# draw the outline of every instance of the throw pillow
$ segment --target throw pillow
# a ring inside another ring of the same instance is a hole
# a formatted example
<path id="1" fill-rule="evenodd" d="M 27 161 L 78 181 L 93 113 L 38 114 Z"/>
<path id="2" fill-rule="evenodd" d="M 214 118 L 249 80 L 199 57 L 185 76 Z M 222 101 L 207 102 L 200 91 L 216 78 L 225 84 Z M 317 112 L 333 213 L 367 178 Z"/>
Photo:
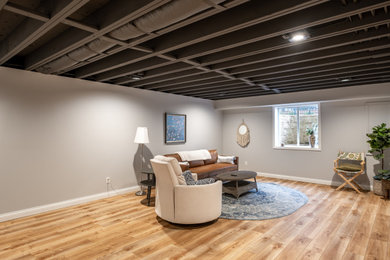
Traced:
<path id="1" fill-rule="evenodd" d="M 191 171 L 187 170 L 188 171 L 184 171 L 182 174 L 182 175 L 184 178 L 187 185 L 195 185 L 196 181 L 193 178 Z"/>
<path id="2" fill-rule="evenodd" d="M 218 155 L 218 162 L 234 164 L 235 156 L 224 156 Z"/>
<path id="3" fill-rule="evenodd" d="M 196 181 L 193 179 L 191 171 L 187 170 L 188 171 L 183 172 L 183 174 L 182 174 L 188 186 L 189 185 L 201 185 L 210 184 L 215 182 L 215 179 L 211 178 L 207 178 Z"/>
<path id="4" fill-rule="evenodd" d="M 359 161 L 363 160 L 364 155 L 363 154 L 363 153 L 346 152 L 342 152 L 340 151 L 338 155 L 338 158 L 342 160 L 355 160 Z"/>

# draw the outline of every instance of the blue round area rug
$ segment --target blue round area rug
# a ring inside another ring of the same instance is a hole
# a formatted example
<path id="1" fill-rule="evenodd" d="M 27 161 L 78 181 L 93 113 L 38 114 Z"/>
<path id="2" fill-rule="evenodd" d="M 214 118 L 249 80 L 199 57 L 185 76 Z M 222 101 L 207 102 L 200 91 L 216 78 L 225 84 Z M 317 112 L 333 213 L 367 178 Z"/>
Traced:
<path id="1" fill-rule="evenodd" d="M 262 220 L 282 217 L 291 214 L 307 203 L 308 199 L 306 195 L 297 190 L 272 183 L 257 183 L 259 192 L 253 189 L 247 193 L 241 195 L 238 199 L 229 194 L 223 194 L 222 199 L 222 213 L 220 218 L 242 220 Z"/>

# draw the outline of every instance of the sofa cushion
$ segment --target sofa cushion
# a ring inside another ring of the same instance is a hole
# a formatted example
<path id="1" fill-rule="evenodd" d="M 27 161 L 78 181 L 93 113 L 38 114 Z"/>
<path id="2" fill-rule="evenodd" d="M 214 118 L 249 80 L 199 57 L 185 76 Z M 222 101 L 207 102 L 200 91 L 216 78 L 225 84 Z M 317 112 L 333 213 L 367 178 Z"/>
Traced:
<path id="1" fill-rule="evenodd" d="M 204 161 L 202 160 L 197 160 L 193 161 L 189 161 L 189 167 L 191 168 L 200 166 L 204 165 Z"/>
<path id="2" fill-rule="evenodd" d="M 211 158 L 212 159 L 204 160 L 204 164 L 206 165 L 216 163 L 218 158 L 218 154 L 216 150 L 209 150 L 211 157 Z"/>
<path id="3" fill-rule="evenodd" d="M 212 164 L 200 166 L 192 168 L 191 167 L 191 171 L 198 174 L 198 179 L 209 178 L 215 177 L 217 175 L 223 172 L 230 171 L 238 170 L 238 166 L 234 164 L 226 163 L 214 163 L 216 164 Z"/>

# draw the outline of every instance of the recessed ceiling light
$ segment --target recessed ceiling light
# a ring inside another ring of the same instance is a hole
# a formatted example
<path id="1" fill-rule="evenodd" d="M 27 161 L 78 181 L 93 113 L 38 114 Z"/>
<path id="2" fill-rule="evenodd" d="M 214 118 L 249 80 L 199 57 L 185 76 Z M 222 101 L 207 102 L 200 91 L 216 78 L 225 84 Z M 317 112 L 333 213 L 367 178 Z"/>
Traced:
<path id="1" fill-rule="evenodd" d="M 347 82 L 351 80 L 351 78 L 343 78 L 339 80 L 342 82 Z"/>
<path id="2" fill-rule="evenodd" d="M 131 75 L 128 77 L 132 80 L 138 80 L 142 79 L 144 74 L 142 73 L 139 73 Z"/>
<path id="3" fill-rule="evenodd" d="M 296 32 L 286 35 L 284 35 L 283 38 L 287 39 L 292 43 L 300 42 L 305 40 L 309 38 L 310 36 L 308 32 L 306 31 L 298 31 L 300 32 Z"/>

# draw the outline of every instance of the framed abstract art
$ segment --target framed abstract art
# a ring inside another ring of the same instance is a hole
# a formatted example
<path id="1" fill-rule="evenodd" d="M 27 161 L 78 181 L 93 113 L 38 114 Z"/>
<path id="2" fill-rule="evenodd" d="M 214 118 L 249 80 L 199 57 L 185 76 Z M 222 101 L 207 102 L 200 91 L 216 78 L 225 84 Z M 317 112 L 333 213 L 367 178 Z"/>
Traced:
<path id="1" fill-rule="evenodd" d="M 165 113 L 165 143 L 168 144 L 172 144 L 185 143 L 186 141 L 186 115 L 184 114 L 177 114 Z"/>

